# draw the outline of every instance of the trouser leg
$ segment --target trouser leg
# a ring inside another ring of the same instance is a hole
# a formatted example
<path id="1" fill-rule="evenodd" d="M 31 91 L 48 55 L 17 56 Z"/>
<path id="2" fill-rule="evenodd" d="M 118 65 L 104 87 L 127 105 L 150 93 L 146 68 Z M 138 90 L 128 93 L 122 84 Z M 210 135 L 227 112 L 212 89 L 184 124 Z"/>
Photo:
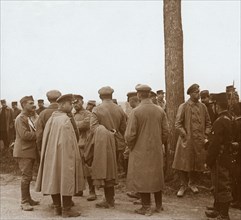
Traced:
<path id="1" fill-rule="evenodd" d="M 91 176 L 87 177 L 87 181 L 89 186 L 89 193 L 91 194 L 95 194 L 95 186 L 93 185 L 93 181 L 91 177 L 89 177 Z"/>
<path id="2" fill-rule="evenodd" d="M 155 192 L 154 195 L 156 207 L 158 208 L 162 207 L 162 191 L 158 191 L 160 192 Z"/>
<path id="3" fill-rule="evenodd" d="M 104 191 L 106 200 L 110 205 L 114 205 L 114 194 L 115 196 L 114 186 L 110 186 L 112 187 L 104 187 Z"/>
<path id="4" fill-rule="evenodd" d="M 150 207 L 151 203 L 150 197 L 150 193 L 140 193 L 142 205 L 144 207 Z"/>
<path id="5" fill-rule="evenodd" d="M 194 171 L 190 171 L 192 172 L 189 172 L 189 184 L 191 185 L 195 185 L 195 184 L 197 180 L 198 173 Z"/>
<path id="6" fill-rule="evenodd" d="M 60 207 L 61 205 L 61 198 L 60 194 L 53 194 L 55 195 L 51 195 L 53 202 L 54 206 L 56 206 Z"/>
<path id="7" fill-rule="evenodd" d="M 219 208 L 220 206 L 219 212 L 221 217 L 226 217 L 226 219 L 229 215 L 229 210 L 230 202 L 226 202 L 224 203 L 219 203 Z"/>
<path id="8" fill-rule="evenodd" d="M 30 190 L 30 183 L 32 179 L 32 174 L 33 170 L 34 160 L 33 159 L 25 158 L 19 158 L 18 161 L 19 167 L 21 171 L 22 176 L 21 179 L 21 203 L 29 203 L 31 199 Z"/>
<path id="9" fill-rule="evenodd" d="M 72 196 L 62 196 L 62 202 L 63 208 L 70 208 L 71 206 L 72 200 Z"/>
<path id="10" fill-rule="evenodd" d="M 181 184 L 181 186 L 187 186 L 188 184 L 188 172 L 183 171 L 179 171 L 179 176 Z"/>

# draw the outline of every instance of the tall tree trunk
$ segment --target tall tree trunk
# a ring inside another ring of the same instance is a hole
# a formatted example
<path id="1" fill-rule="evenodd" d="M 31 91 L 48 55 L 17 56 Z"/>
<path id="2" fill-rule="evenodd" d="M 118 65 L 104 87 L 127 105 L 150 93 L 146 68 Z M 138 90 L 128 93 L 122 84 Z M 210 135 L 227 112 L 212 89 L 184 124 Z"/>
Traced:
<path id="1" fill-rule="evenodd" d="M 183 33 L 182 29 L 181 8 L 181 0 L 164 0 L 163 6 L 164 22 L 164 30 L 165 52 L 165 73 L 166 95 L 167 104 L 166 102 L 167 116 L 169 120 L 170 126 L 170 137 L 168 143 L 168 148 L 174 150 L 176 145 L 177 139 L 177 134 L 175 130 L 175 119 L 178 108 L 180 104 L 184 102 L 184 88 L 183 65 Z M 172 175 L 172 170 L 171 166 L 173 161 L 173 155 L 167 150 L 167 168 L 166 175 L 168 180 Z"/>

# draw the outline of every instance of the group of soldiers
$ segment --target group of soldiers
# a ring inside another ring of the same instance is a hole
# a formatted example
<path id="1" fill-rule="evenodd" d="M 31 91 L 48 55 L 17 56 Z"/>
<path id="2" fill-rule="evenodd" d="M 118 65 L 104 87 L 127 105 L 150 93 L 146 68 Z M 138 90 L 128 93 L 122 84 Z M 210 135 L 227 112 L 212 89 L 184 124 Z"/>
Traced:
<path id="1" fill-rule="evenodd" d="M 17 117 L 13 117 L 15 136 L 13 155 L 17 160 L 22 174 L 21 185 L 21 208 L 26 211 L 31 211 L 39 202 L 32 199 L 30 193 L 30 185 L 35 160 L 39 158 L 39 168 L 36 183 L 36 191 L 46 195 L 51 195 L 53 202 L 52 207 L 55 215 L 62 215 L 62 217 L 75 217 L 81 214 L 70 208 L 74 205 L 71 196 L 82 196 L 86 180 L 89 188 L 88 201 L 93 201 L 97 199 L 95 189 L 100 187 L 104 189 L 104 200 L 96 204 L 96 208 L 113 208 L 115 204 L 115 190 L 114 186 L 118 184 L 118 171 L 122 167 L 127 176 L 127 195 L 139 199 L 141 208 L 135 210 L 136 213 L 148 216 L 152 215 L 153 211 L 151 207 L 151 193 L 154 193 L 155 203 L 154 212 L 162 212 L 162 193 L 164 189 L 164 158 L 168 148 L 169 128 L 163 89 L 154 93 L 149 85 L 137 84 L 136 91 L 127 93 L 127 102 L 129 107 L 125 112 L 112 97 L 114 91 L 110 86 L 102 87 L 98 92 L 102 103 L 96 106 L 96 101 L 89 101 L 86 110 L 83 106 L 84 102 L 82 95 L 68 94 L 63 95 L 57 90 L 50 90 L 46 95 L 50 104 L 46 109 L 43 105 L 43 100 L 39 100 L 39 110 L 34 105 L 34 100 L 32 96 L 25 96 L 20 101 L 22 110 Z M 208 207 L 205 213 L 209 218 L 229 219 L 229 209 L 231 201 L 233 207 L 240 208 L 240 176 L 241 108 L 238 94 L 233 86 L 228 86 L 225 93 L 209 94 L 208 90 L 200 91 L 199 85 L 193 84 L 188 88 L 187 93 L 190 97 L 186 102 L 180 105 L 177 113 L 175 125 L 179 135 L 174 155 L 173 168 L 178 171 L 180 182 L 180 187 L 177 193 L 177 197 L 183 197 L 188 187 L 194 193 L 198 193 L 197 181 L 203 171 L 210 170 L 214 199 L 214 207 Z M 2 107 L 0 111 L 1 123 L 1 139 L 8 147 L 10 138 L 8 132 L 11 128 L 10 124 L 6 125 L 13 111 L 6 106 L 6 101 L 1 100 Z"/>

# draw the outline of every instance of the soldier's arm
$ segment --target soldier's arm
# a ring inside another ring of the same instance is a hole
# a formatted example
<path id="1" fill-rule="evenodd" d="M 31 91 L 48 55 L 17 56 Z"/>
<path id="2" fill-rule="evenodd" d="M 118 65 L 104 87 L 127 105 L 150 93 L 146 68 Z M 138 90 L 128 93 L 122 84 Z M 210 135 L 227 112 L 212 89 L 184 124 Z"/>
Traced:
<path id="1" fill-rule="evenodd" d="M 90 129 L 90 121 L 91 113 L 89 112 L 87 112 L 85 116 L 84 120 L 80 121 L 76 121 L 77 128 L 81 131 L 87 130 Z"/>
<path id="2" fill-rule="evenodd" d="M 209 167 L 211 167 L 214 165 L 217 158 L 220 150 L 220 146 L 222 145 L 224 133 L 224 127 L 222 124 L 221 120 L 215 122 L 213 126 L 213 130 L 211 134 L 211 139 L 209 147 L 208 146 L 207 162 L 206 162 Z"/>
<path id="3" fill-rule="evenodd" d="M 96 113 L 95 108 L 94 108 L 91 114 L 90 121 L 90 131 L 92 132 L 96 131 L 95 130 L 99 125 L 99 123 L 98 118 Z"/>
<path id="4" fill-rule="evenodd" d="M 137 119 L 134 113 L 134 111 L 132 111 L 128 120 L 128 122 L 125 134 L 125 140 L 128 146 L 131 150 L 133 150 L 136 140 L 138 124 L 137 123 Z"/>
<path id="5" fill-rule="evenodd" d="M 15 123 L 16 129 L 16 133 L 17 131 L 21 139 L 26 140 L 24 141 L 29 141 L 36 140 L 36 133 L 33 131 L 29 131 L 29 126 L 27 120 L 23 117 L 18 117 Z"/>
<path id="6" fill-rule="evenodd" d="M 36 122 L 36 138 L 37 148 L 40 152 L 41 150 L 42 141 L 44 129 L 44 122 L 43 122 L 41 114 L 40 115 L 37 121 Z"/>
<path id="7" fill-rule="evenodd" d="M 185 116 L 184 108 L 185 104 L 181 104 L 178 109 L 176 117 L 175 126 L 175 127 L 178 131 L 180 136 L 183 137 L 187 136 L 186 135 L 186 132 L 183 126 L 184 122 L 184 114 Z"/>

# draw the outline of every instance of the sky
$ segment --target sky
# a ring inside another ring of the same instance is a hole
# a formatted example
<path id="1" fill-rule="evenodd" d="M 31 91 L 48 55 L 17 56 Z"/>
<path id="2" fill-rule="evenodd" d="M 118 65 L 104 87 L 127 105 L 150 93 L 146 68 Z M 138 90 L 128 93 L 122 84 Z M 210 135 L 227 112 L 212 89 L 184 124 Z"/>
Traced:
<path id="1" fill-rule="evenodd" d="M 164 62 L 163 1 L 126 1 L 122 0 L 104 1 L 43 1 L 21 1 L 1 0 L 1 99 L 5 98 L 9 102 L 20 99 L 26 95 L 33 95 L 34 99 L 45 98 L 46 91 L 57 88 L 62 94 L 71 93 L 83 95 L 85 101 L 92 99 L 99 100 L 98 91 L 102 86 L 111 86 L 115 91 L 113 96 L 119 101 L 125 101 L 127 92 L 135 90 L 135 86 L 139 83 L 148 84 L 155 91 L 159 89 L 165 89 Z M 240 14 L 241 2 L 233 0 L 222 1 L 214 0 L 182 0 L 182 19 L 184 39 L 184 75 L 185 91 L 192 83 L 198 83 L 201 89 L 207 89 L 211 92 L 220 92 L 225 91 L 225 86 L 234 83 L 240 95 Z"/>

